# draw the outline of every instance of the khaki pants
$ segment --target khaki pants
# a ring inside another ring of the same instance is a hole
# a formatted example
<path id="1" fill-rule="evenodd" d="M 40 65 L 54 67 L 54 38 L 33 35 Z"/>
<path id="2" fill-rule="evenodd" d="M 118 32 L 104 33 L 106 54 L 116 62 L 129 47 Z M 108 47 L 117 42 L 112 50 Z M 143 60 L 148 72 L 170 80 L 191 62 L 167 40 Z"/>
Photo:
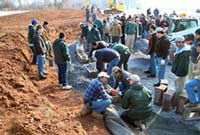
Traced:
<path id="1" fill-rule="evenodd" d="M 127 38 L 125 43 L 127 47 L 128 47 L 131 52 L 132 52 L 135 41 L 135 34 L 131 35 L 127 35 Z"/>
<path id="2" fill-rule="evenodd" d="M 181 94 L 184 90 L 185 83 L 186 79 L 186 77 L 176 77 L 175 82 L 175 86 L 176 92 L 181 92 Z"/>
<path id="3" fill-rule="evenodd" d="M 194 70 L 196 64 L 191 62 L 189 66 L 188 80 L 190 80 L 194 78 L 194 75 L 192 73 Z"/>

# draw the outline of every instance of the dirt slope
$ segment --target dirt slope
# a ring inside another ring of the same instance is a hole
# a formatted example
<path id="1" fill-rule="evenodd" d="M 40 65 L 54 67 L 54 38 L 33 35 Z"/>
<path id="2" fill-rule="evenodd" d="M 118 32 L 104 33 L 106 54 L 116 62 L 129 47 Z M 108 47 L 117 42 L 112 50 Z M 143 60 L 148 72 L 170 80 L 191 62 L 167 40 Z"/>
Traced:
<path id="1" fill-rule="evenodd" d="M 26 36 L 27 34 L 26 29 L 32 17 L 38 18 L 41 21 L 48 20 L 53 33 L 52 40 L 57 36 L 58 32 L 62 30 L 69 34 L 68 42 L 76 38 L 80 32 L 77 26 L 78 26 L 79 22 L 83 20 L 83 12 L 78 10 L 55 10 L 44 10 L 44 11 L 28 13 L 5 17 L 0 17 L 0 134 L 15 135 L 110 135 L 103 124 L 103 121 L 97 120 L 89 116 L 83 117 L 79 117 L 78 114 L 83 105 L 82 97 L 81 93 L 74 91 L 62 91 L 57 85 L 57 77 L 55 71 L 51 68 L 47 67 L 48 73 L 49 71 L 48 79 L 41 81 L 37 81 L 37 67 L 29 65 L 31 58 L 31 53 L 27 45 Z"/>

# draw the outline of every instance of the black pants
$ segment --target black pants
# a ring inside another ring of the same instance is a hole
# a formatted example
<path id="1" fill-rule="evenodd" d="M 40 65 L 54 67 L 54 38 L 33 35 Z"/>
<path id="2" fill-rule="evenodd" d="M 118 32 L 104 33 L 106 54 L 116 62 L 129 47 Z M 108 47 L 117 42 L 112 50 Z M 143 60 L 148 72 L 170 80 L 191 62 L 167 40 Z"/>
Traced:
<path id="1" fill-rule="evenodd" d="M 124 69 L 124 70 L 128 71 L 128 64 L 127 64 L 130 56 L 130 54 L 131 56 L 130 51 L 126 51 L 125 53 L 120 56 L 120 60 L 118 66 L 119 67 L 121 68 L 122 64 Z"/>

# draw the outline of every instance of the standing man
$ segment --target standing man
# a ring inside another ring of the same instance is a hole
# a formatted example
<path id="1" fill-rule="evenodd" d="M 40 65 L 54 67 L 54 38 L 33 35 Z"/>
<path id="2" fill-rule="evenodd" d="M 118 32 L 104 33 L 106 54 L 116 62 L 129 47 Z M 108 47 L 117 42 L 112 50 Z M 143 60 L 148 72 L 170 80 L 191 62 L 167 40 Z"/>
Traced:
<path id="1" fill-rule="evenodd" d="M 108 81 L 109 75 L 108 76 L 105 72 L 101 72 L 98 74 L 98 78 L 93 80 L 92 81 L 89 85 L 85 93 L 84 94 L 83 100 L 87 107 L 88 108 L 95 111 L 95 112 L 100 113 L 104 111 L 110 105 L 112 101 L 111 102 L 112 97 L 109 95 L 107 93 L 104 87 L 104 83 L 105 85 Z"/>
<path id="2" fill-rule="evenodd" d="M 44 21 L 43 26 L 43 31 L 42 36 L 44 40 L 47 50 L 47 54 L 46 52 L 47 56 L 45 57 L 49 58 L 47 57 L 52 57 L 51 52 L 51 46 L 50 35 L 50 31 L 48 26 L 48 22 L 46 21 Z"/>
<path id="3" fill-rule="evenodd" d="M 43 39 L 42 36 L 43 29 L 41 25 L 38 25 L 36 28 L 36 34 L 35 34 L 33 42 L 36 50 L 37 61 L 38 67 L 38 73 L 39 79 L 46 79 L 46 77 L 44 71 L 45 63 L 45 59 L 46 47 Z"/>
<path id="4" fill-rule="evenodd" d="M 36 33 L 36 25 L 38 24 L 38 20 L 36 19 L 32 19 L 31 24 L 29 24 L 28 29 L 28 42 L 29 46 L 31 49 L 33 56 L 32 62 L 30 63 L 35 64 L 36 64 L 37 59 L 35 47 L 33 42 L 34 38 L 34 36 Z"/>
<path id="5" fill-rule="evenodd" d="M 176 92 L 180 92 L 180 93 L 184 91 L 184 86 L 187 74 L 188 74 L 189 65 L 190 47 L 188 45 L 184 44 L 185 38 L 181 36 L 182 37 L 177 37 L 175 40 L 177 49 L 176 51 L 174 60 L 172 66 L 172 71 L 176 76 L 175 84 Z"/>
<path id="6" fill-rule="evenodd" d="M 137 27 L 136 23 L 135 23 L 133 18 L 129 20 L 125 27 L 125 32 L 127 35 L 126 45 L 132 53 L 133 49 L 133 48 L 135 41 L 137 31 Z"/>
<path id="7" fill-rule="evenodd" d="M 114 46 L 113 44 L 112 49 L 116 50 L 120 55 L 120 60 L 118 66 L 121 67 L 122 67 L 122 64 L 124 69 L 124 70 L 128 71 L 128 61 L 131 54 L 129 48 L 126 46 L 122 44 L 118 43 L 114 43 Z"/>
<path id="8" fill-rule="evenodd" d="M 120 40 L 122 33 L 122 31 L 121 26 L 116 18 L 115 17 L 113 24 L 111 26 L 110 31 L 112 38 L 112 43 L 116 43 L 114 42 L 118 43 Z"/>
<path id="9" fill-rule="evenodd" d="M 134 121 L 143 120 L 151 116 L 152 111 L 151 104 L 152 96 L 149 90 L 145 87 L 140 84 L 140 77 L 137 75 L 132 74 L 128 79 L 130 84 L 130 87 L 123 97 L 122 102 L 122 107 L 127 110 L 122 113 L 121 118 L 126 122 L 130 124 L 135 125 Z"/>
<path id="10" fill-rule="evenodd" d="M 59 38 L 54 41 L 53 46 L 54 53 L 55 59 L 54 57 L 55 61 L 56 65 L 57 63 L 58 69 L 58 78 L 59 84 L 62 88 L 63 89 L 70 89 L 73 87 L 67 84 L 67 62 L 70 61 L 70 56 L 69 54 L 67 45 L 64 40 L 65 40 L 65 35 L 62 31 L 59 35 Z"/>
<path id="11" fill-rule="evenodd" d="M 167 63 L 168 60 L 167 57 L 169 53 L 170 43 L 169 39 L 166 37 L 164 32 L 163 28 L 159 27 L 156 30 L 156 35 L 158 39 L 158 40 L 156 44 L 156 50 L 155 48 L 156 56 L 156 61 L 158 72 L 158 83 L 154 84 L 154 86 L 160 86 L 160 83 L 162 79 L 164 79 L 165 74 L 165 70 Z"/>
<path id="12" fill-rule="evenodd" d="M 147 71 L 144 71 L 145 74 L 149 74 L 146 76 L 151 77 L 156 77 L 156 70 L 155 55 L 155 51 L 156 45 L 155 47 L 157 39 L 156 34 L 156 27 L 155 25 L 151 25 L 150 28 L 150 37 L 149 41 L 148 54 L 150 55 L 150 59 L 149 68 Z"/>

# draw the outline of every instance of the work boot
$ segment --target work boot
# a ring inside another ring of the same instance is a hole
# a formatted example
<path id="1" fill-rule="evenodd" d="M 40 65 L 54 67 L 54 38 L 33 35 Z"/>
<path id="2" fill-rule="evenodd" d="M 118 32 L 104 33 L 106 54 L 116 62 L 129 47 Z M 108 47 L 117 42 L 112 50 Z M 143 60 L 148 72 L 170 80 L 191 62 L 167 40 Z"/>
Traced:
<path id="1" fill-rule="evenodd" d="M 48 72 L 47 71 L 43 71 L 44 76 L 45 75 L 48 75 Z"/>
<path id="2" fill-rule="evenodd" d="M 68 90 L 72 89 L 72 86 L 68 85 L 64 86 L 62 86 L 63 91 L 64 90 Z"/>
<path id="3" fill-rule="evenodd" d="M 157 75 L 150 74 L 146 76 L 148 77 L 155 78 L 156 76 Z"/>
<path id="4" fill-rule="evenodd" d="M 189 108 L 198 107 L 198 103 L 189 103 L 184 106 L 187 108 Z"/>
<path id="5" fill-rule="evenodd" d="M 47 77 L 44 75 L 39 75 L 39 79 L 42 80 L 46 79 Z"/>
<path id="6" fill-rule="evenodd" d="M 79 114 L 80 116 L 84 116 L 92 113 L 92 110 L 90 109 L 85 105 L 84 106 L 82 109 Z"/>
<path id="7" fill-rule="evenodd" d="M 155 84 L 154 83 L 154 87 L 156 87 L 160 86 L 160 82 L 159 82 Z"/>
<path id="8" fill-rule="evenodd" d="M 150 74 L 150 71 L 146 70 L 148 71 L 144 71 L 145 74 Z"/>
<path id="9" fill-rule="evenodd" d="M 103 115 L 100 113 L 94 111 L 93 110 L 91 115 L 93 115 L 91 116 L 97 119 L 102 120 L 103 119 Z"/>

